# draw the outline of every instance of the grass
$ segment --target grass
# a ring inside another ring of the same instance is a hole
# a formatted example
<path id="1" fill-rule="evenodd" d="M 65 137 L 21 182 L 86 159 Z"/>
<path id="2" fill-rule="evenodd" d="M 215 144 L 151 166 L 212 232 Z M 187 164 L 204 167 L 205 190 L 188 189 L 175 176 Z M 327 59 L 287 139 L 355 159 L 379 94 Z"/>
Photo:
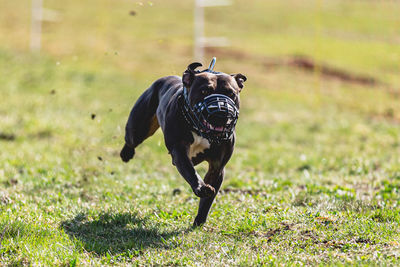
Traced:
<path id="1" fill-rule="evenodd" d="M 241 72 L 247 75 L 248 81 L 242 93 L 242 107 L 237 129 L 238 140 L 234 155 L 228 165 L 225 180 L 205 226 L 198 229 L 190 228 L 199 202 L 174 167 L 164 146 L 162 134 L 158 132 L 138 149 L 135 160 L 123 165 L 118 156 L 123 140 L 123 129 L 131 106 L 143 90 L 155 79 L 164 75 L 181 74 L 191 58 L 191 3 L 161 1 L 147 2 L 70 1 L 63 3 L 48 0 L 44 4 L 61 12 L 61 21 L 44 25 L 43 53 L 34 56 L 27 51 L 29 34 L 29 7 L 24 1 L 3 1 L 0 19 L 0 72 L 2 77 L 0 115 L 0 264 L 5 265 L 244 265 L 398 265 L 400 261 L 399 195 L 400 179 L 400 108 L 398 104 L 399 70 L 398 19 L 399 4 L 387 1 L 332 1 L 318 5 L 318 1 L 294 1 L 289 4 L 278 1 L 238 1 L 231 7 L 207 10 L 209 35 L 225 35 L 232 41 L 232 49 L 250 55 L 250 60 L 237 61 L 232 58 L 219 58 L 216 69 L 228 72 Z M 366 87 L 286 67 L 269 68 L 252 59 L 256 57 L 285 57 L 301 54 L 350 72 L 371 75 L 387 85 Z M 200 175 L 205 175 L 206 164 L 198 167 Z M 129 10 L 137 11 L 137 16 L 129 16 Z"/>

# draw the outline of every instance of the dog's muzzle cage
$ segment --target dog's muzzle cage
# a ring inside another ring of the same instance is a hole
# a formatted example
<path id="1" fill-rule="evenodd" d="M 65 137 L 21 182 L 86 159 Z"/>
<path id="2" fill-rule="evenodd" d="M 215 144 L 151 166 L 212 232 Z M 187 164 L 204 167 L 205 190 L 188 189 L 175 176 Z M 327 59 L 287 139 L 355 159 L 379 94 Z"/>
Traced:
<path id="1" fill-rule="evenodd" d="M 204 98 L 204 100 L 197 103 L 192 107 L 189 101 L 187 90 L 184 86 L 184 93 L 183 91 L 185 118 L 191 125 L 196 132 L 213 143 L 218 143 L 230 139 L 234 131 L 239 115 L 239 111 L 234 101 L 227 96 L 220 94 L 213 94 Z"/>

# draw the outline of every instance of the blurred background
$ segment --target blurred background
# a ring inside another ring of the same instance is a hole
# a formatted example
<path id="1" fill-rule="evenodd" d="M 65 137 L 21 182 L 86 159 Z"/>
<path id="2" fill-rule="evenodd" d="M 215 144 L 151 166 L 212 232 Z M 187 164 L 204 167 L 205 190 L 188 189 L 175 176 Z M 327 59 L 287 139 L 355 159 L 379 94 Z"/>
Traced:
<path id="1" fill-rule="evenodd" d="M 286 57 L 303 56 L 320 64 L 326 64 L 352 74 L 369 75 L 383 83 L 394 86 L 398 82 L 399 58 L 398 44 L 399 40 L 399 5 L 397 1 L 325 1 L 321 0 L 297 1 L 253 1 L 249 2 L 236 0 L 225 6 L 204 7 L 205 36 L 220 36 L 226 38 L 226 47 L 206 50 L 207 64 L 211 55 L 219 56 L 222 66 L 237 69 L 236 63 L 240 63 L 241 69 L 255 72 L 253 81 L 269 86 L 259 81 L 260 76 L 268 76 L 274 69 L 269 68 L 269 60 L 279 60 Z M 28 54 L 31 45 L 33 50 L 37 50 L 40 44 L 42 55 L 70 62 L 90 62 L 94 65 L 104 64 L 103 68 L 120 68 L 120 72 L 127 72 L 138 76 L 152 72 L 154 77 L 173 72 L 180 74 L 184 66 L 193 59 L 195 1 L 130 1 L 126 0 L 110 1 L 69 1 L 65 3 L 49 0 L 19 1 L 1 1 L 1 45 L 3 50 Z M 38 45 L 35 21 L 40 20 L 40 15 L 35 10 L 35 3 L 43 8 L 41 15 L 41 40 Z"/>
<path id="2" fill-rule="evenodd" d="M 208 223 L 218 233 L 226 227 L 233 237 L 221 234 L 216 241 L 196 243 L 205 233 L 197 232 L 179 237 L 190 252 L 197 249 L 191 245 L 208 246 L 192 253 L 203 255 L 204 248 L 211 252 L 208 259 L 199 259 L 205 266 L 214 260 L 229 262 L 239 254 L 252 265 L 258 254 L 251 243 L 238 245 L 239 249 L 228 255 L 213 249 L 218 243 L 242 240 L 242 232 L 248 231 L 255 244 L 264 237 L 252 234 L 279 227 L 282 220 L 302 223 L 298 228 L 307 231 L 324 216 L 338 218 L 339 228 L 319 228 L 315 240 L 331 235 L 333 259 L 339 254 L 351 258 L 358 256 L 339 249 L 342 240 L 353 240 L 354 231 L 360 231 L 361 244 L 353 247 L 366 259 L 384 254 L 375 254 L 375 249 L 386 248 L 398 231 L 391 223 L 399 222 L 398 208 L 400 180 L 400 2 L 396 0 L 234 0 L 196 9 L 194 0 L 157 0 L 147 1 L 125 0 L 0 0 L 0 204 L 9 206 L 0 212 L 0 225 L 12 225 L 16 230 L 5 237 L 3 247 L 9 249 L 10 264 L 18 253 L 21 264 L 27 258 L 33 263 L 51 264 L 71 262 L 78 257 L 82 262 L 108 263 L 112 260 L 129 259 L 132 249 L 143 250 L 142 245 L 157 243 L 138 258 L 140 263 L 165 263 L 165 252 L 173 259 L 185 261 L 176 245 L 165 249 L 157 233 L 158 229 L 176 227 L 183 232 L 193 219 L 197 200 L 171 163 L 160 131 L 138 148 L 134 161 L 124 165 L 118 157 L 123 143 L 125 123 L 131 108 L 139 95 L 158 77 L 181 74 L 192 61 L 199 60 L 207 67 L 213 55 L 217 57 L 216 70 L 228 73 L 242 73 L 248 78 L 241 96 L 241 107 L 235 152 L 227 167 L 226 180 Z M 157 230 L 146 239 L 127 229 L 130 241 L 120 242 L 118 222 L 111 232 L 112 238 L 99 240 L 95 231 L 86 236 L 85 220 L 101 220 L 101 212 L 111 210 L 131 213 L 136 212 Z M 282 240 L 272 240 L 274 247 L 256 245 L 262 255 L 277 253 L 281 260 L 305 260 L 291 252 L 305 247 L 311 239 L 296 237 L 296 231 L 287 231 Z M 311 250 L 307 256 L 308 264 L 321 263 L 319 250 Z M 23 225 L 29 234 L 15 244 L 13 237 Z M 44 227 L 53 234 L 42 236 L 49 244 L 38 246 Z M 65 229 L 69 236 L 60 227 L 61 222 L 79 227 L 76 231 Z M 202 164 L 198 170 L 204 176 L 207 166 Z M 366 235 L 364 219 L 371 223 Z M 58 242 L 72 250 L 60 249 Z M 213 231 L 205 235 L 214 240 Z M 325 244 L 314 242 L 321 250 Z"/>

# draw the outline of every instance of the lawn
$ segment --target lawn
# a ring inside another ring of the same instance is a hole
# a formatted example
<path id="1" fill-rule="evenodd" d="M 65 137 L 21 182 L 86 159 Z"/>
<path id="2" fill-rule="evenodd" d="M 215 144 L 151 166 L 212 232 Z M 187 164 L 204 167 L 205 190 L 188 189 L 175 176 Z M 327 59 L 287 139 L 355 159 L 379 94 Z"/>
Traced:
<path id="1" fill-rule="evenodd" d="M 237 129 L 237 142 L 234 154 L 227 167 L 225 180 L 204 227 L 191 228 L 199 200 L 172 165 L 160 131 L 138 148 L 134 160 L 125 165 L 119 158 L 119 151 L 123 144 L 124 126 L 131 107 L 139 95 L 158 77 L 181 74 L 192 60 L 192 1 L 116 1 L 98 0 L 44 1 L 45 7 L 59 11 L 59 21 L 43 23 L 43 52 L 34 55 L 29 52 L 30 5 L 28 0 L 9 1 L 0 0 L 0 188 L 0 265 L 189 265 L 400 265 L 400 75 L 400 5 L 395 1 L 252 1 L 236 0 L 232 6 L 207 10 L 206 34 L 227 36 L 231 43 L 231 47 L 214 49 L 207 54 L 207 63 L 213 55 L 218 57 L 216 70 L 244 74 L 249 78 L 241 95 L 241 111 Z M 322 73 L 322 66 L 377 80 L 374 84 L 361 84 Z M 299 55 L 317 64 L 314 71 L 281 62 L 287 62 Z M 197 168 L 201 175 L 205 174 L 207 166 L 203 164 Z"/>

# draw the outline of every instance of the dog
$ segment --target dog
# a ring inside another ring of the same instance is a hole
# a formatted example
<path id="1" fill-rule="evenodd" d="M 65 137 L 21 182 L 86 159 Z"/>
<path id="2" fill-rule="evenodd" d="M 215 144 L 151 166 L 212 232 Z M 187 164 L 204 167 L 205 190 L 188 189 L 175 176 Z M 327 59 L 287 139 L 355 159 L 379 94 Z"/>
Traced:
<path id="1" fill-rule="evenodd" d="M 232 155 L 236 138 L 235 129 L 236 122 L 238 118 L 240 102 L 239 95 L 242 90 L 247 79 L 243 74 L 229 74 L 212 71 L 215 63 L 215 58 L 208 69 L 201 71 L 195 69 L 203 65 L 197 62 L 190 64 L 181 76 L 169 76 L 158 79 L 140 96 L 131 111 L 125 129 L 125 143 L 120 153 L 121 159 L 126 163 L 135 156 L 135 148 L 154 133 L 160 126 L 164 135 L 165 144 L 172 158 L 172 163 L 191 187 L 195 195 L 199 197 L 200 201 L 197 214 L 194 221 L 193 226 L 199 226 L 205 223 L 211 206 L 221 186 L 224 176 L 224 169 Z M 193 166 L 207 160 L 209 167 L 203 181 Z"/>

